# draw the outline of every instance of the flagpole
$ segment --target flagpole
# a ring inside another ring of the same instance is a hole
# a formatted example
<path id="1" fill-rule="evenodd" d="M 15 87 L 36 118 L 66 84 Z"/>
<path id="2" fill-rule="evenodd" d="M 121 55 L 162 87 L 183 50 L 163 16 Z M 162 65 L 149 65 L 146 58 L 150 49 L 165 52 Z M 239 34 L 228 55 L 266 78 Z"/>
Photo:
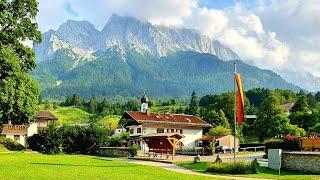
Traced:
<path id="1" fill-rule="evenodd" d="M 234 82 L 234 164 L 236 161 L 236 138 L 237 134 L 236 123 L 236 117 L 237 113 L 236 102 L 237 95 L 236 94 L 236 82 L 235 75 L 237 70 L 236 67 L 236 63 L 234 63 L 234 76 L 233 74 Z"/>

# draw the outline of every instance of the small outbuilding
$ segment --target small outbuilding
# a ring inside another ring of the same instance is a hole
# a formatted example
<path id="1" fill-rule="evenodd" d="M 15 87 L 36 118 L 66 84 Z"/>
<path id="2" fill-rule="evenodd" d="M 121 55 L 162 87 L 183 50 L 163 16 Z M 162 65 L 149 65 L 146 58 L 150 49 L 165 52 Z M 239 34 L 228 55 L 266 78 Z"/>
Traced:
<path id="1" fill-rule="evenodd" d="M 184 136 L 179 133 L 152 133 L 150 134 L 143 135 L 139 138 L 141 138 L 143 142 L 145 142 L 148 146 L 148 152 L 144 152 L 146 153 L 150 156 L 153 156 L 153 158 L 157 157 L 157 155 L 161 155 L 159 156 L 165 155 L 168 160 L 168 158 L 171 153 L 172 159 L 173 160 L 174 158 L 176 149 L 178 145 L 179 140 L 183 138 Z"/>
<path id="2" fill-rule="evenodd" d="M 47 110 L 41 110 L 43 111 L 39 111 L 34 118 L 34 120 L 37 124 L 38 131 L 39 131 L 48 127 L 48 125 L 50 122 L 54 122 L 58 120 L 58 118 L 51 112 Z"/>
<path id="3" fill-rule="evenodd" d="M 227 135 L 225 136 L 203 136 L 202 138 L 198 139 L 198 143 L 199 147 L 205 147 L 209 146 L 210 142 L 215 141 L 217 142 L 216 146 L 227 146 L 233 149 L 234 149 L 234 136 L 232 135 Z M 239 140 L 240 139 L 236 138 L 236 146 L 235 151 L 238 152 L 239 150 Z"/>

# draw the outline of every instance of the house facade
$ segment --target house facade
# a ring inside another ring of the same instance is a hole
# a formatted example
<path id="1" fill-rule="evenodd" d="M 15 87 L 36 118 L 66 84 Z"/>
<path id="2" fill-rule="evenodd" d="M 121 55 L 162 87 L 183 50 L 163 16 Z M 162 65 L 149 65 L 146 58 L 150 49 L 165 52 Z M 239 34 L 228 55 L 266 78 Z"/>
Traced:
<path id="1" fill-rule="evenodd" d="M 197 116 L 182 114 L 158 113 L 151 112 L 148 108 L 148 99 L 145 94 L 141 100 L 141 112 L 132 111 L 126 112 L 122 115 L 122 119 L 126 122 L 124 126 L 128 131 L 130 136 L 129 141 L 139 144 L 142 150 L 148 149 L 147 145 L 142 141 L 140 137 L 144 135 L 158 133 L 178 133 L 184 136 L 179 143 L 180 147 L 192 148 L 197 147 L 197 140 L 202 137 L 203 133 L 203 128 L 209 128 L 212 126 Z"/>
<path id="2" fill-rule="evenodd" d="M 27 125 L 25 124 L 17 125 L 13 125 L 9 120 L 8 124 L 3 124 L 2 127 L 1 136 L 12 139 L 13 140 L 21 144 L 21 145 L 26 146 L 26 139 L 31 136 L 48 127 L 49 122 L 54 121 L 59 119 L 55 116 L 49 111 L 43 110 L 45 111 L 39 111 L 35 117 L 34 118 L 34 122 L 31 123 Z"/>

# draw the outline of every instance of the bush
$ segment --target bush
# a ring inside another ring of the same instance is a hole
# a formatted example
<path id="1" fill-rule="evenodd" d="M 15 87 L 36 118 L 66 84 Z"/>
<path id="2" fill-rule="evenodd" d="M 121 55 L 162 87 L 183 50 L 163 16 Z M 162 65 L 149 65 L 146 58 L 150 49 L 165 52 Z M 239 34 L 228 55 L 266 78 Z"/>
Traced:
<path id="1" fill-rule="evenodd" d="M 125 147 L 126 148 L 118 147 L 110 147 L 108 148 L 100 148 L 99 150 L 100 154 L 99 154 L 100 156 L 111 157 L 129 157 L 130 155 L 130 149 Z"/>
<path id="2" fill-rule="evenodd" d="M 0 144 L 1 144 L 7 149 L 11 151 L 20 151 L 25 150 L 25 147 L 17 142 L 9 138 L 0 137 Z"/>
<path id="3" fill-rule="evenodd" d="M 251 162 L 252 163 L 242 161 L 234 163 L 213 163 L 209 164 L 207 168 L 206 167 L 206 172 L 216 173 L 235 174 L 253 174 L 258 173 L 258 169 L 259 165 L 257 161 L 258 160 L 255 160 Z"/>
<path id="4" fill-rule="evenodd" d="M 46 154 L 56 154 L 62 151 L 69 154 L 88 154 L 95 155 L 99 153 L 99 146 L 108 146 L 109 138 L 112 133 L 112 129 L 99 126 L 82 127 L 78 126 L 64 126 L 59 128 L 52 124 L 53 125 L 49 125 L 49 128 L 43 131 L 28 138 L 29 149 L 36 151 Z"/>
<path id="5" fill-rule="evenodd" d="M 59 131 L 58 127 L 54 124 L 50 124 L 48 128 L 48 129 L 42 131 L 38 134 L 36 134 L 28 138 L 27 141 L 30 149 L 40 152 L 44 154 L 59 154 L 57 153 L 61 152 L 61 141 L 62 137 L 60 132 Z"/>
<path id="6" fill-rule="evenodd" d="M 270 139 L 266 141 L 265 142 L 265 150 L 267 155 L 268 153 L 268 149 L 280 149 L 290 151 L 297 151 L 301 149 L 300 146 L 299 140 L 295 138 L 286 138 L 290 136 L 287 136 L 282 139 Z"/>
<path id="7" fill-rule="evenodd" d="M 139 145 L 135 144 L 133 144 L 133 145 L 129 147 L 129 152 L 131 157 L 133 157 L 137 155 L 137 151 L 140 149 Z"/>

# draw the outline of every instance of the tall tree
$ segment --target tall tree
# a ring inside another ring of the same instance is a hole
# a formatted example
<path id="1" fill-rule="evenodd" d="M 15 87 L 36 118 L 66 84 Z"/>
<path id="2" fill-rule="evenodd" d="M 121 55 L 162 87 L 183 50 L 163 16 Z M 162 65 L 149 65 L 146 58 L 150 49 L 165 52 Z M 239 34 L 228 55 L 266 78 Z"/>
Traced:
<path id="1" fill-rule="evenodd" d="M 316 98 L 315 97 L 312 93 L 308 93 L 307 96 L 308 104 L 310 108 L 314 108 L 316 106 L 317 102 Z"/>
<path id="2" fill-rule="evenodd" d="M 319 101 L 320 101 L 320 91 L 318 91 L 315 95 L 316 100 Z"/>
<path id="3" fill-rule="evenodd" d="M 270 96 L 261 103 L 257 119 L 255 122 L 256 132 L 259 136 L 260 140 L 264 140 L 265 138 L 272 137 L 278 134 L 285 135 L 294 131 L 295 130 L 289 122 L 289 120 L 284 113 L 280 106 L 279 99 L 275 96 Z"/>
<path id="4" fill-rule="evenodd" d="M 308 99 L 305 95 L 300 95 L 297 100 L 293 106 L 291 110 L 291 113 L 300 112 L 308 111 L 309 110 Z"/>
<path id="5" fill-rule="evenodd" d="M 35 81 L 33 81 L 28 73 L 36 67 L 35 56 L 32 49 L 22 43 L 25 41 L 30 41 L 34 43 L 41 43 L 41 34 L 36 23 L 35 18 L 38 11 L 37 4 L 38 6 L 37 0 L 0 0 L 0 118 L 1 124 L 10 120 L 15 124 L 28 123 L 35 112 L 39 96 L 39 87 Z"/>
<path id="6" fill-rule="evenodd" d="M 194 90 L 191 95 L 191 97 L 189 107 L 189 114 L 193 115 L 197 115 L 198 113 L 199 104 L 196 93 Z"/>

